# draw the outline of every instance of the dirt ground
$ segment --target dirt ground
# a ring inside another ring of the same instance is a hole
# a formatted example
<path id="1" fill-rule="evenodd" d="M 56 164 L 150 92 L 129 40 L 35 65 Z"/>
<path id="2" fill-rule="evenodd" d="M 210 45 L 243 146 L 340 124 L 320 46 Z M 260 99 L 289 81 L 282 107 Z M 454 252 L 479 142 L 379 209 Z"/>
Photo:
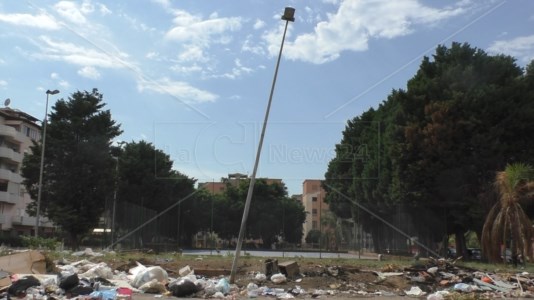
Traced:
<path id="1" fill-rule="evenodd" d="M 309 295 L 315 293 L 340 296 L 373 294 L 379 292 L 383 295 L 404 295 L 404 290 L 409 290 L 412 285 L 409 278 L 403 275 L 379 278 L 375 272 L 402 272 L 402 267 L 389 264 L 376 265 L 377 261 L 370 261 L 368 266 L 365 261 L 342 259 L 316 259 L 294 258 L 275 258 L 279 264 L 286 262 L 293 261 L 297 263 L 299 270 L 299 275 L 288 278 L 287 283 L 275 284 L 269 281 L 259 282 L 254 278 L 257 273 L 266 273 L 266 258 L 254 257 L 240 257 L 235 283 L 238 287 L 243 288 L 252 282 L 256 283 L 260 286 L 267 286 L 273 288 L 281 288 L 287 291 L 299 287 Z M 126 272 L 136 265 L 136 261 L 146 266 L 158 265 L 165 269 L 171 277 L 179 277 L 179 270 L 188 265 L 198 275 L 203 275 L 209 278 L 224 276 L 229 278 L 233 257 L 218 256 L 198 257 L 186 255 L 155 255 L 139 253 L 132 253 L 127 255 L 120 254 L 105 261 L 112 269 Z"/>
<path id="2" fill-rule="evenodd" d="M 530 267 L 523 266 L 519 269 L 500 270 L 489 277 L 491 272 L 490 265 L 481 265 L 482 271 L 471 268 L 459 261 L 427 258 L 416 261 L 412 258 L 391 257 L 385 256 L 382 262 L 375 259 L 327 259 L 295 257 L 291 258 L 279 258 L 257 257 L 245 255 L 240 257 L 235 282 L 236 287 L 225 299 L 240 299 L 247 298 L 247 285 L 254 282 L 262 291 L 269 290 L 279 296 L 280 291 L 296 298 L 335 298 L 340 299 L 370 297 L 387 298 L 410 296 L 408 291 L 416 292 L 415 296 L 421 297 L 440 291 L 449 291 L 455 296 L 482 298 L 486 299 L 498 297 L 534 296 L 534 278 L 529 275 L 534 272 Z M 121 252 L 98 257 L 68 257 L 68 261 L 73 262 L 77 260 L 86 259 L 94 263 L 105 262 L 112 270 L 126 273 L 140 262 L 145 266 L 159 266 L 166 270 L 170 278 L 179 278 L 180 269 L 188 266 L 195 274 L 210 279 L 218 280 L 222 277 L 229 279 L 233 259 L 232 255 L 197 256 L 174 253 L 130 252 Z M 257 281 L 256 274 L 267 274 L 267 261 L 276 259 L 279 267 L 294 261 L 298 269 L 286 282 L 275 284 L 271 280 Z M 493 285 L 492 289 L 484 291 L 480 290 L 458 291 L 452 286 L 471 283 L 484 277 L 494 283 L 504 284 L 505 292 L 501 293 L 503 289 Z M 519 288 L 510 286 L 517 281 L 522 283 Z M 148 295 L 139 294 L 138 299 L 147 299 Z M 195 296 L 202 298 L 203 294 L 199 292 Z M 504 266 L 500 264 L 495 271 Z M 457 299 L 453 296 L 446 299 Z M 263 300 L 268 297 L 258 297 Z"/>

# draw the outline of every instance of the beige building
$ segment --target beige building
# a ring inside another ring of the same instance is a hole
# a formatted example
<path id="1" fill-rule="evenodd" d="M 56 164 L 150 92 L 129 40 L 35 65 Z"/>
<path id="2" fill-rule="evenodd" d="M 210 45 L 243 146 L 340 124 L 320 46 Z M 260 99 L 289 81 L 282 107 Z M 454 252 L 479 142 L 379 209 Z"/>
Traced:
<path id="1" fill-rule="evenodd" d="M 25 235 L 33 234 L 36 221 L 36 217 L 30 217 L 26 212 L 26 207 L 31 202 L 30 195 L 26 192 L 20 172 L 24 155 L 29 152 L 33 140 L 38 141 L 41 137 L 41 129 L 37 118 L 18 110 L 6 107 L 0 109 L 0 228 L 3 235 Z M 41 229 L 48 233 L 53 230 L 53 226 L 46 218 L 40 217 Z"/>
<path id="2" fill-rule="evenodd" d="M 313 229 L 322 230 L 320 222 L 322 216 L 328 211 L 329 211 L 329 207 L 327 203 L 325 203 L 325 196 L 326 194 L 324 190 L 321 186 L 321 180 L 311 179 L 306 179 L 303 183 L 303 192 L 301 197 L 302 201 L 306 214 L 306 220 L 303 226 L 303 234 L 302 243 L 305 244 L 305 239 L 309 231 Z"/>
<path id="3" fill-rule="evenodd" d="M 216 181 L 199 183 L 198 186 L 199 190 L 201 188 L 206 190 L 213 194 L 222 194 L 226 189 L 227 183 L 237 185 L 240 180 L 248 179 L 248 175 L 244 174 L 237 173 L 228 174 L 228 178 L 222 178 L 221 181 L 217 182 Z M 260 178 L 255 179 L 258 180 L 265 180 L 267 184 L 271 185 L 275 183 L 279 184 L 283 184 L 282 179 Z"/>

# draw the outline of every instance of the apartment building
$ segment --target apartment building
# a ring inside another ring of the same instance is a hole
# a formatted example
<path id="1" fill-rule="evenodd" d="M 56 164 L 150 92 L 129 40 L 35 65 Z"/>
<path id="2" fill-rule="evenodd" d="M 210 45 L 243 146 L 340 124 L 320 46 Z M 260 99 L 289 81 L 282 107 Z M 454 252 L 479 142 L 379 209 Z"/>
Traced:
<path id="1" fill-rule="evenodd" d="M 303 234 L 302 243 L 305 244 L 305 239 L 309 231 L 313 229 L 317 230 L 321 230 L 321 226 L 320 222 L 321 218 L 325 213 L 329 211 L 329 207 L 325 200 L 326 192 L 321 186 L 321 180 L 313 179 L 306 179 L 303 183 L 303 192 L 301 196 L 302 201 L 306 214 L 306 220 L 303 226 Z"/>
<path id="2" fill-rule="evenodd" d="M 198 186 L 199 190 L 201 188 L 206 190 L 212 194 L 222 194 L 226 189 L 227 184 L 229 183 L 234 185 L 238 184 L 240 180 L 248 179 L 248 175 L 239 173 L 230 173 L 227 178 L 222 178 L 221 181 L 215 182 L 217 181 L 199 183 Z M 271 185 L 275 183 L 279 184 L 283 184 L 282 179 L 262 178 L 257 179 L 265 180 L 267 184 Z"/>
<path id="3" fill-rule="evenodd" d="M 26 212 L 27 205 L 31 203 L 31 199 L 23 184 L 23 179 L 20 174 L 23 159 L 25 154 L 29 153 L 32 142 L 40 140 L 41 136 L 41 128 L 38 119 L 30 115 L 18 110 L 7 107 L 0 109 L 0 229 L 2 235 L 27 235 L 34 234 L 34 230 L 37 218 L 29 216 Z M 40 218 L 40 230 L 45 233 L 52 232 L 54 227 L 46 218 Z"/>

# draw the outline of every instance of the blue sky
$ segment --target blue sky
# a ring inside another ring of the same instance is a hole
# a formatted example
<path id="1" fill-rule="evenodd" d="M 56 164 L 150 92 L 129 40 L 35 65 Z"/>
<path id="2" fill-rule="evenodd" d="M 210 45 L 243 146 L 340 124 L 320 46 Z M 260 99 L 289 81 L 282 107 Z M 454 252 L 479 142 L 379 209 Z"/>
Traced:
<path id="1" fill-rule="evenodd" d="M 438 44 L 450 45 L 452 41 L 467 42 L 490 53 L 503 53 L 515 56 L 518 64 L 524 66 L 534 58 L 534 1 L 525 0 L 507 1 L 453 1 L 379 0 L 247 1 L 166 0 L 142 1 L 33 1 L 0 1 L 0 97 L 11 99 L 10 107 L 25 111 L 40 119 L 44 118 L 46 89 L 59 89 L 61 93 L 50 98 L 50 108 L 58 98 L 67 97 L 76 91 L 99 89 L 114 118 L 125 132 L 119 139 L 127 142 L 147 140 L 172 157 L 175 169 L 201 182 L 215 180 L 234 172 L 251 174 L 285 22 L 279 19 L 286 5 L 296 8 L 296 21 L 289 25 L 257 176 L 284 179 L 290 194 L 301 193 L 303 179 L 322 179 L 347 121 L 384 100 L 392 89 L 405 88 L 406 81 L 414 75 L 423 56 L 432 54 Z"/>

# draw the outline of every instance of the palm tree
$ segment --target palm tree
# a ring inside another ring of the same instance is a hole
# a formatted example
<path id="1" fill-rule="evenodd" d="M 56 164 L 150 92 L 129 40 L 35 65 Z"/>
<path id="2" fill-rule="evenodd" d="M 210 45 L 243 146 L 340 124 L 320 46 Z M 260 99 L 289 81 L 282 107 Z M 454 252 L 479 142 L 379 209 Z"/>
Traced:
<path id="1" fill-rule="evenodd" d="M 491 262 L 497 262 L 501 261 L 501 252 L 506 253 L 505 249 L 509 246 L 511 253 L 511 257 L 515 260 L 520 253 L 524 258 L 532 259 L 532 241 L 533 233 L 531 221 L 525 213 L 521 206 L 521 202 L 528 200 L 532 200 L 534 193 L 534 169 L 529 165 L 522 163 L 514 163 L 506 166 L 505 170 L 497 173 L 494 184 L 499 200 L 492 208 L 487 216 L 483 227 L 481 240 L 483 254 Z M 501 249 L 502 244 L 505 248 Z"/>

